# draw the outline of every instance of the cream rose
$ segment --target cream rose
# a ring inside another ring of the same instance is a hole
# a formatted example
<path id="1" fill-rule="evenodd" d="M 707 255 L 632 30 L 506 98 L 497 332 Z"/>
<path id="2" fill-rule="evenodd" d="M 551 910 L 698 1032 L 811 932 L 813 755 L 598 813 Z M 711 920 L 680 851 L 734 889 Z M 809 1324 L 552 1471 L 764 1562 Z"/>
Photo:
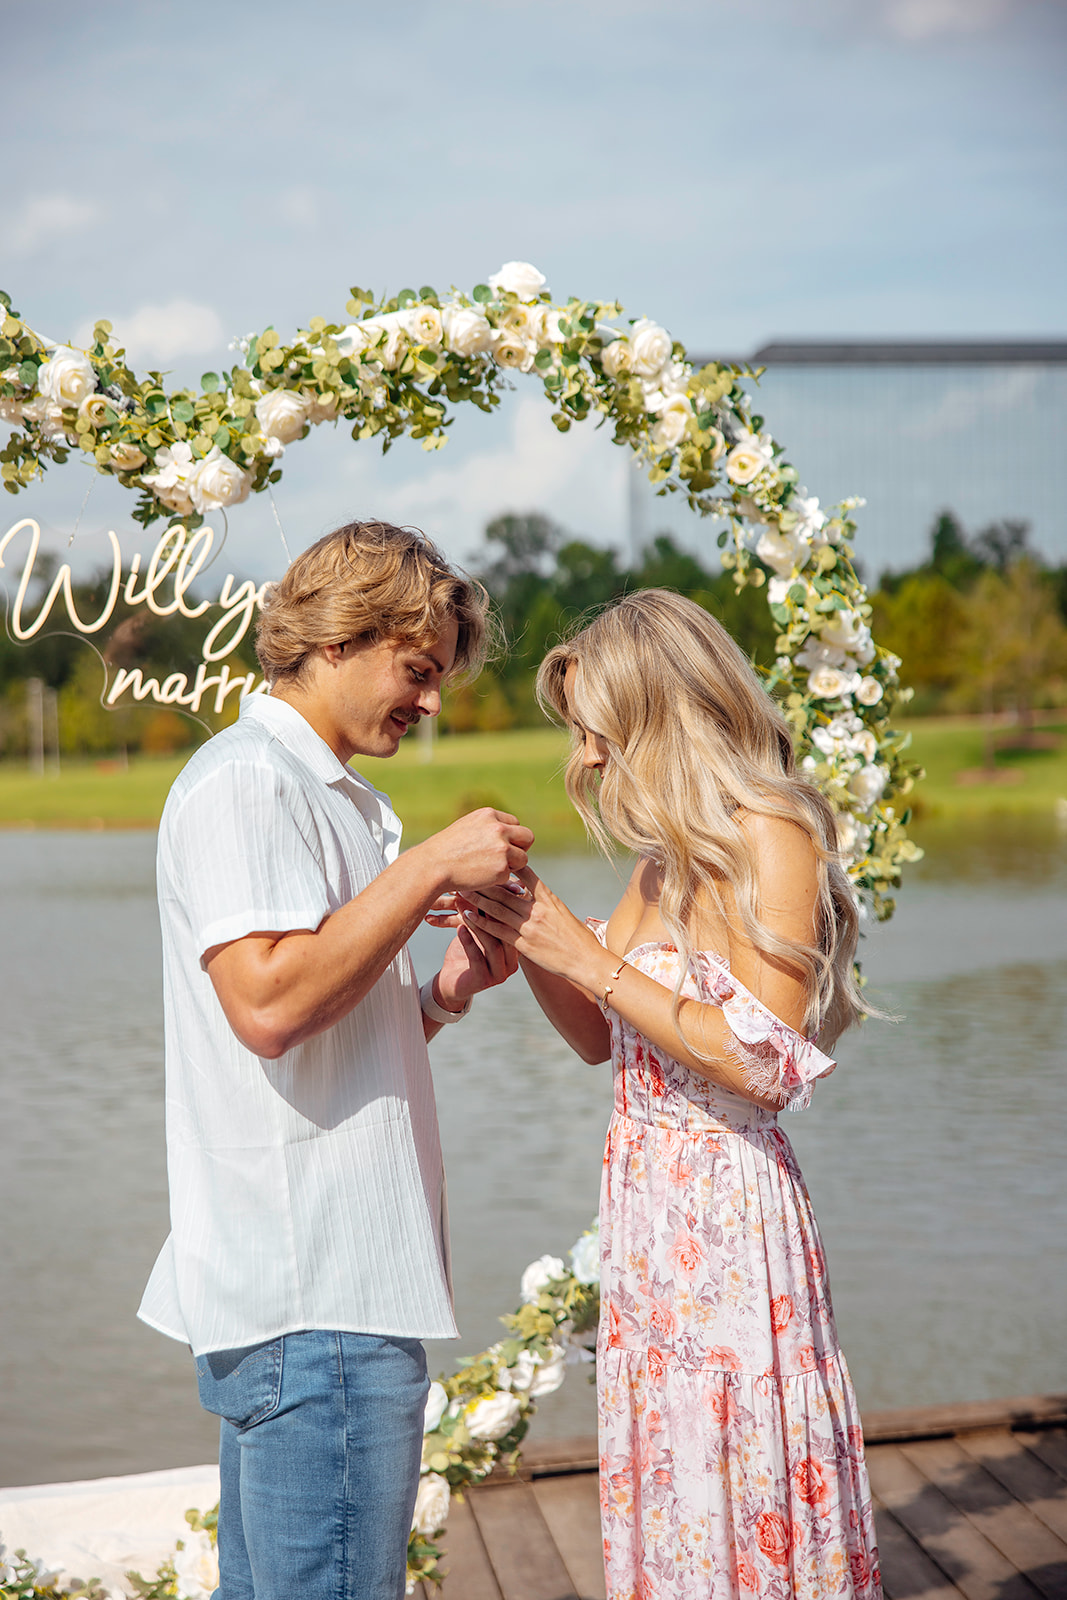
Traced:
<path id="1" fill-rule="evenodd" d="M 106 397 L 98 393 L 90 393 L 82 400 L 78 408 L 79 417 L 86 419 L 94 430 L 107 425 L 108 418 L 106 413 L 111 410 L 111 421 L 117 420 L 117 412 Z"/>
<path id="2" fill-rule="evenodd" d="M 58 347 L 38 371 L 38 391 L 47 400 L 62 408 L 77 407 L 97 386 L 97 375 L 86 355 L 67 347 Z"/>
<path id="3" fill-rule="evenodd" d="M 825 666 L 830 667 L 843 667 L 847 661 L 846 653 L 841 649 L 819 642 L 815 636 L 809 636 L 802 649 L 798 651 L 795 658 L 797 665 L 810 669 L 814 669 Z"/>
<path id="4" fill-rule="evenodd" d="M 620 336 L 604 347 L 601 357 L 601 363 L 604 370 L 610 377 L 616 380 L 625 373 L 631 372 L 633 365 L 633 353 L 628 340 L 624 337 Z"/>
<path id="5" fill-rule="evenodd" d="M 446 345 L 462 358 L 469 358 L 489 351 L 493 345 L 494 331 L 483 312 L 472 307 L 454 305 L 446 307 L 443 316 L 443 329 Z"/>
<path id="6" fill-rule="evenodd" d="M 447 1521 L 450 1504 L 450 1488 L 446 1479 L 438 1473 L 426 1473 L 420 1480 L 412 1521 L 412 1530 L 429 1539 L 443 1529 Z"/>
<path id="7" fill-rule="evenodd" d="M 661 411 L 657 422 L 651 433 L 651 441 L 654 449 L 660 452 L 674 449 L 685 436 L 687 425 L 693 415 L 691 404 L 686 396 L 675 396 Z"/>
<path id="8" fill-rule="evenodd" d="M 647 318 L 642 318 L 633 325 L 629 338 L 632 355 L 632 369 L 640 378 L 654 378 L 672 357 L 672 341 L 667 331 Z"/>
<path id="9" fill-rule="evenodd" d="M 184 1548 L 176 1553 L 173 1559 L 178 1581 L 178 1592 L 188 1600 L 208 1600 L 218 1586 L 219 1578 L 217 1551 L 206 1533 L 188 1534 L 183 1541 Z"/>
<path id="10" fill-rule="evenodd" d="M 197 512 L 203 514 L 212 510 L 243 502 L 249 495 L 252 477 L 214 445 L 208 455 L 194 465 L 187 479 L 188 493 Z"/>
<path id="11" fill-rule="evenodd" d="M 867 762 L 873 761 L 878 751 L 878 742 L 874 734 L 869 729 L 863 729 L 851 735 L 848 741 L 849 747 L 852 752 L 860 756 Z"/>
<path id="12" fill-rule="evenodd" d="M 131 443 L 127 442 L 120 442 L 111 445 L 110 454 L 112 470 L 118 472 L 128 472 L 133 471 L 144 464 L 147 458 L 141 450 Z"/>
<path id="13" fill-rule="evenodd" d="M 730 481 L 740 486 L 750 483 L 773 461 L 773 447 L 769 438 L 745 432 L 730 451 L 726 459 L 726 472 Z"/>
<path id="14" fill-rule="evenodd" d="M 565 337 L 561 325 L 561 314 L 549 305 L 531 308 L 531 335 L 542 348 L 564 342 Z"/>
<path id="15" fill-rule="evenodd" d="M 15 426 L 21 425 L 23 418 L 23 403 L 11 397 L 0 397 L 0 420 Z"/>
<path id="16" fill-rule="evenodd" d="M 542 308 L 525 304 L 509 304 L 499 317 L 498 326 L 501 330 L 506 329 L 524 339 L 535 339 L 540 318 L 538 313 Z"/>
<path id="17" fill-rule="evenodd" d="M 878 703 L 883 697 L 883 687 L 877 679 L 871 676 L 863 676 L 855 693 L 861 704 L 870 706 Z"/>
<path id="18" fill-rule="evenodd" d="M 463 1414 L 468 1431 L 473 1439 L 495 1441 L 509 1433 L 521 1415 L 521 1404 L 518 1398 L 508 1392 L 499 1392 L 474 1402 Z"/>
<path id="19" fill-rule="evenodd" d="M 429 303 L 420 303 L 408 307 L 403 315 L 406 332 L 413 341 L 423 346 L 436 348 L 441 345 L 443 332 L 441 313 L 438 308 Z"/>
<path id="20" fill-rule="evenodd" d="M 874 763 L 862 767 L 853 774 L 849 781 L 849 789 L 865 809 L 870 809 L 881 796 L 889 780 L 889 773 L 887 769 Z"/>
<path id="21" fill-rule="evenodd" d="M 808 675 L 808 690 L 815 698 L 826 699 L 843 697 L 851 693 L 855 680 L 855 675 L 844 671 L 840 667 L 818 666 Z"/>
<path id="22" fill-rule="evenodd" d="M 530 371 L 534 362 L 534 356 L 528 345 L 518 334 L 506 330 L 499 334 L 494 342 L 492 351 L 494 359 L 500 366 L 524 372 Z"/>
<path id="23" fill-rule="evenodd" d="M 545 276 L 530 264 L 524 262 L 512 261 L 503 264 L 499 271 L 489 277 L 488 284 L 494 294 L 509 293 L 515 294 L 521 301 L 532 301 L 537 299 L 546 282 Z"/>
<path id="24" fill-rule="evenodd" d="M 755 548 L 758 559 L 775 570 L 782 578 L 804 567 L 810 556 L 810 547 L 803 539 L 792 533 L 786 533 L 772 527 L 762 532 Z"/>
<path id="25" fill-rule="evenodd" d="M 523 1303 L 535 1303 L 542 1292 L 553 1281 L 566 1277 L 566 1269 L 561 1259 L 546 1254 L 528 1266 L 522 1275 L 520 1283 L 520 1295 Z"/>
<path id="26" fill-rule="evenodd" d="M 368 349 L 386 370 L 394 370 L 402 361 L 407 348 L 407 339 L 403 313 L 389 313 L 376 318 L 367 319 L 362 325 L 369 337 Z"/>
<path id="27" fill-rule="evenodd" d="M 287 445 L 300 437 L 307 422 L 310 408 L 308 400 L 303 394 L 284 389 L 276 389 L 268 392 L 255 404 L 255 414 L 265 436 Z"/>

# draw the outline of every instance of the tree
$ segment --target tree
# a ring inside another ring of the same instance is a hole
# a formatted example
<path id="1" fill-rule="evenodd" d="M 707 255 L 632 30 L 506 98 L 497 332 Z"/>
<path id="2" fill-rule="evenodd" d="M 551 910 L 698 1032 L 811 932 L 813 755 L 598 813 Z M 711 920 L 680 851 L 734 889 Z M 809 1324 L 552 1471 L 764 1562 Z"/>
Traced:
<path id="1" fill-rule="evenodd" d="M 1067 669 L 1067 630 L 1059 613 L 1052 587 L 1031 556 L 1016 559 L 1003 575 L 992 568 L 983 573 L 968 599 L 960 660 L 965 670 L 964 695 L 970 686 L 979 693 L 981 707 L 990 715 L 998 708 L 1011 707 L 1024 727 L 1029 727 L 1035 697 L 1048 679 Z M 993 766 L 993 735 L 991 724 L 987 732 L 986 766 Z"/>

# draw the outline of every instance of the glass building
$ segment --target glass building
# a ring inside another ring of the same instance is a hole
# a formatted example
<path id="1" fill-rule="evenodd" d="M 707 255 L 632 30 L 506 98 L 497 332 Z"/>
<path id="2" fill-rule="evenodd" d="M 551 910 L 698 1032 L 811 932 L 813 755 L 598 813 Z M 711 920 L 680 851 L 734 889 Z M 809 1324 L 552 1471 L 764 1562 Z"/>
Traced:
<path id="1" fill-rule="evenodd" d="M 858 515 L 857 557 L 872 581 L 881 570 L 907 568 L 926 557 L 930 527 L 941 510 L 951 509 L 970 533 L 1004 517 L 1030 523 L 1032 546 L 1054 565 L 1067 561 L 1067 524 L 1061 486 L 1067 461 L 1067 341 L 909 342 L 790 341 L 770 344 L 746 359 L 753 368 L 766 368 L 758 382 L 749 382 L 754 408 L 800 473 L 800 482 L 827 507 L 849 495 L 862 495 L 868 504 Z M 659 499 L 636 475 L 631 502 L 630 547 L 639 547 L 661 529 L 670 529 L 682 543 L 694 543 L 693 515 L 673 497 Z"/>

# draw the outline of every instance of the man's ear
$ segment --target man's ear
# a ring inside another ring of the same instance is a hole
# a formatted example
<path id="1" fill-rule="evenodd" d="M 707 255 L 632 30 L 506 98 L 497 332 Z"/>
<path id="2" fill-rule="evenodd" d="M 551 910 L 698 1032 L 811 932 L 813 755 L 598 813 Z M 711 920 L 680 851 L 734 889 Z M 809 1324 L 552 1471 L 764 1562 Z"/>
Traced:
<path id="1" fill-rule="evenodd" d="M 329 666 L 333 666 L 346 657 L 349 641 L 343 641 L 339 643 L 330 643 L 321 647 L 323 656 Z"/>

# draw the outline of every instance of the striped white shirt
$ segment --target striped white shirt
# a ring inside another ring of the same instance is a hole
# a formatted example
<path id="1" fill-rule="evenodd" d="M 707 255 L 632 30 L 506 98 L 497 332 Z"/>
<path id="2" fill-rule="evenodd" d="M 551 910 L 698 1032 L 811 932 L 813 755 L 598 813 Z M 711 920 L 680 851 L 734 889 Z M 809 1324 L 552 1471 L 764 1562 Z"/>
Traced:
<path id="1" fill-rule="evenodd" d="M 244 1346 L 308 1328 L 412 1337 L 450 1337 L 456 1333 L 451 1302 L 442 1164 L 432 1083 L 414 969 L 404 947 L 363 1001 L 338 1023 L 275 1060 L 256 1057 L 232 1033 L 201 960 L 208 948 L 253 932 L 312 929 L 366 887 L 398 853 L 402 829 L 386 798 L 344 765 L 293 706 L 258 694 L 242 700 L 240 720 L 195 753 L 170 791 L 160 826 L 157 865 L 163 948 L 166 1055 L 166 1121 L 172 1228 L 146 1288 L 138 1316 L 162 1332 L 190 1344 L 195 1354 Z"/>

